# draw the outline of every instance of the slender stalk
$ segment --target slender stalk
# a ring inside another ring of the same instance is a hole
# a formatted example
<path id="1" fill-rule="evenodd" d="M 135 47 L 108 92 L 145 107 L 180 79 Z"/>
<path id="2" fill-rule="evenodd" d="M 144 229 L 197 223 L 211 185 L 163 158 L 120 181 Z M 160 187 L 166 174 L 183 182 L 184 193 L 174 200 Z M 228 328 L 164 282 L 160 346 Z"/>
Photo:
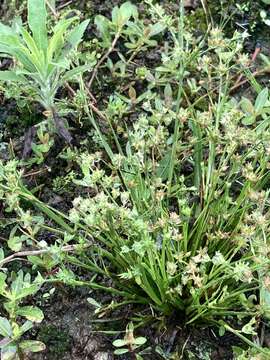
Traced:
<path id="1" fill-rule="evenodd" d="M 115 36 L 113 40 L 111 45 L 107 51 L 101 58 L 98 62 L 94 69 L 91 77 L 89 82 L 88 83 L 88 89 L 90 90 L 92 86 L 92 84 L 97 74 L 98 70 L 100 67 L 108 57 L 111 53 L 112 52 L 113 52 L 117 42 L 120 36 L 121 32 L 122 31 L 118 31 Z"/>
<path id="2" fill-rule="evenodd" d="M 250 346 L 258 351 L 258 354 L 263 354 L 269 356 L 270 356 L 270 352 L 269 349 L 266 349 L 258 345 L 254 342 L 251 341 L 239 331 L 238 331 L 234 329 L 226 323 L 222 322 L 222 324 L 224 327 L 224 328 L 238 337 L 244 342 Z"/>
<path id="3" fill-rule="evenodd" d="M 46 254 L 51 252 L 51 249 L 43 249 L 39 250 L 31 250 L 16 252 L 0 261 L 0 268 L 12 261 L 13 261 L 21 257 L 36 256 Z M 61 248 L 61 251 L 66 252 L 72 252 L 76 250 L 78 246 L 76 245 L 68 245 Z"/>

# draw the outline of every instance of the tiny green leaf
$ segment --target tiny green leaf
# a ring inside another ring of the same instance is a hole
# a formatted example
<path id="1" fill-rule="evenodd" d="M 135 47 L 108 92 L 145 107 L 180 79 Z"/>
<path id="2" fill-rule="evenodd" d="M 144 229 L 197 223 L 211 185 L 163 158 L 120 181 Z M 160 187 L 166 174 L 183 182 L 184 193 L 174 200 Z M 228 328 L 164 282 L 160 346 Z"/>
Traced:
<path id="1" fill-rule="evenodd" d="M 90 20 L 86 20 L 84 21 L 72 29 L 68 37 L 67 38 L 67 42 L 71 45 L 72 49 L 76 48 L 78 46 L 82 39 L 84 33 L 88 25 Z"/>
<path id="2" fill-rule="evenodd" d="M 39 49 L 43 49 L 44 53 L 47 51 L 48 42 L 47 35 L 47 28 L 46 24 L 47 18 L 47 14 L 45 0 L 28 0 L 28 23 L 33 35 L 33 37 Z"/>
<path id="3" fill-rule="evenodd" d="M 0 317 L 0 334 L 5 337 L 11 337 L 13 332 L 12 329 L 11 325 L 7 319 L 3 317 Z"/>
<path id="4" fill-rule="evenodd" d="M 109 47 L 111 42 L 110 27 L 110 21 L 105 17 L 101 15 L 97 15 L 95 18 L 95 24 L 101 37 L 103 41 L 103 47 Z"/>
<path id="5" fill-rule="evenodd" d="M 160 33 L 166 29 L 166 26 L 165 25 L 160 23 L 155 23 L 157 24 L 151 25 L 150 29 L 149 36 L 150 37 L 154 36 Z"/>
<path id="6" fill-rule="evenodd" d="M 94 299 L 89 297 L 90 298 L 87 298 L 88 303 L 95 307 L 96 308 L 101 308 L 101 304 L 99 303 Z"/>
<path id="7" fill-rule="evenodd" d="M 224 335 L 226 331 L 225 327 L 221 325 L 219 328 L 219 335 L 220 337 L 224 336 Z"/>
<path id="8" fill-rule="evenodd" d="M 130 18 L 132 18 L 130 17 L 137 18 L 138 16 L 138 12 L 137 7 L 128 1 L 121 5 L 119 10 L 122 18 L 125 24 Z"/>
<path id="9" fill-rule="evenodd" d="M 19 346 L 24 352 L 28 352 L 33 353 L 44 351 L 46 348 L 45 344 L 43 342 L 35 340 L 26 340 L 21 342 L 20 342 Z"/>
<path id="10" fill-rule="evenodd" d="M 131 17 L 136 18 L 138 17 L 138 14 L 137 7 L 128 1 L 128 2 L 123 3 L 120 8 L 116 6 L 112 11 L 112 21 L 115 26 L 119 29 L 120 29 L 129 21 Z"/>
<path id="11" fill-rule="evenodd" d="M 138 337 L 134 339 L 134 344 L 141 346 L 142 345 L 146 343 L 147 341 L 148 340 L 144 337 Z"/>
<path id="12" fill-rule="evenodd" d="M 255 110 L 253 105 L 249 99 L 244 97 L 242 97 L 240 104 L 242 109 L 245 113 L 251 115 L 249 114 L 254 114 Z"/>
<path id="13" fill-rule="evenodd" d="M 33 323 L 31 321 L 27 320 L 20 328 L 20 333 L 23 334 L 27 332 L 28 331 L 33 328 Z"/>
<path id="14" fill-rule="evenodd" d="M 5 346 L 5 347 L 1 349 L 1 360 L 16 360 L 19 359 L 15 357 L 17 353 L 17 346 L 15 345 L 9 344 L 11 345 Z"/>
<path id="15" fill-rule="evenodd" d="M 68 81 L 75 78 L 79 75 L 88 70 L 92 70 L 89 67 L 89 65 L 83 65 L 75 68 L 66 72 L 62 77 L 62 79 L 61 79 L 63 83 L 66 81 Z"/>
<path id="16" fill-rule="evenodd" d="M 49 42 L 47 53 L 48 61 L 51 62 L 54 56 L 57 54 L 61 53 L 62 48 L 64 44 L 64 37 L 63 37 L 65 32 L 71 24 L 75 21 L 76 17 L 74 17 L 70 19 L 64 19 L 58 22 L 56 26 L 54 27 L 53 31 L 54 33 Z"/>
<path id="17" fill-rule="evenodd" d="M 117 339 L 119 340 L 115 340 L 113 343 L 113 346 L 117 347 L 121 347 L 126 345 L 128 343 L 127 340 L 121 339 Z"/>
<path id="18" fill-rule="evenodd" d="M 38 307 L 30 306 L 25 306 L 20 308 L 16 311 L 17 315 L 19 315 L 31 321 L 39 323 L 44 319 L 44 315 L 42 311 Z"/>
<path id="19" fill-rule="evenodd" d="M 129 351 L 129 350 L 125 348 L 123 349 L 116 349 L 114 352 L 115 355 L 120 355 L 128 353 Z"/>
<path id="20" fill-rule="evenodd" d="M 20 251 L 22 247 L 23 239 L 22 237 L 18 236 L 14 236 L 10 238 L 7 243 L 10 249 L 16 252 L 16 251 Z"/>
<path id="21" fill-rule="evenodd" d="M 257 323 L 257 322 L 255 318 L 252 318 L 247 324 L 243 326 L 241 331 L 246 334 L 252 335 L 256 335 L 256 331 L 254 330 Z"/>
<path id="22" fill-rule="evenodd" d="M 255 109 L 256 113 L 260 113 L 262 109 L 263 109 L 267 102 L 269 93 L 268 88 L 266 88 L 262 90 L 258 95 L 255 102 Z"/>
<path id="23" fill-rule="evenodd" d="M 256 117 L 254 116 L 245 116 L 241 121 L 243 125 L 250 126 L 248 125 L 253 125 L 255 122 L 256 121 Z"/>

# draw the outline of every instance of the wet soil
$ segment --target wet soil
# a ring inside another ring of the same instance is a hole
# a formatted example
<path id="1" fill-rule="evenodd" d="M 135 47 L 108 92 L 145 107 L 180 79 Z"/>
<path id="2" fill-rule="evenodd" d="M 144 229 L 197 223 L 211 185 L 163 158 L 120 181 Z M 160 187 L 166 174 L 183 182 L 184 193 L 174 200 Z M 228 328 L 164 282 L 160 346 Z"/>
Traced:
<path id="1" fill-rule="evenodd" d="M 129 354 L 121 357 L 114 356 L 113 352 L 112 341 L 123 335 L 116 332 L 123 331 L 127 322 L 125 313 L 137 310 L 130 308 L 122 309 L 121 312 L 99 319 L 95 316 L 93 307 L 87 302 L 87 297 L 92 295 L 89 290 L 85 289 L 74 290 L 69 288 L 59 288 L 46 303 L 41 298 L 46 317 L 38 329 L 31 335 L 47 344 L 47 350 L 33 357 L 34 360 L 111 360 L 117 358 L 124 360 L 132 360 L 133 356 Z M 147 337 L 146 349 L 144 359 L 150 360 L 173 359 L 229 360 L 233 359 L 231 347 L 238 344 L 239 340 L 230 335 L 220 338 L 214 330 L 210 328 L 197 329 L 193 328 L 186 329 L 180 327 L 175 320 L 160 332 L 155 326 L 147 326 L 137 331 L 135 335 Z M 105 328 L 115 332 L 115 335 L 107 335 L 103 333 Z M 104 301 L 105 299 L 101 297 L 97 301 Z M 106 301 L 110 300 L 106 295 Z"/>

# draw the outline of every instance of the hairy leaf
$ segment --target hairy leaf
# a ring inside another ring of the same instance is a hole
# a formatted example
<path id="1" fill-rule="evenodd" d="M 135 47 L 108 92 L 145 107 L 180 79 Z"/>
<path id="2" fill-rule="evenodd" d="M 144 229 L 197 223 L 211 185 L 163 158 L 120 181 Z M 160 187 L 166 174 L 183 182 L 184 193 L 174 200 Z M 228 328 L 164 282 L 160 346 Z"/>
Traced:
<path id="1" fill-rule="evenodd" d="M 17 75 L 15 71 L 7 70 L 5 71 L 0 71 L 0 80 L 3 81 L 21 82 L 25 82 L 25 78 L 21 75 Z"/>
<path id="2" fill-rule="evenodd" d="M 73 49 L 77 47 L 81 41 L 84 33 L 89 23 L 89 20 L 86 20 L 84 21 L 72 29 L 70 33 L 67 38 L 67 42 L 71 45 L 71 49 Z"/>
<path id="3" fill-rule="evenodd" d="M 75 21 L 76 17 L 74 17 L 70 19 L 66 19 L 59 21 L 59 23 L 55 26 L 53 35 L 49 41 L 48 49 L 47 53 L 49 63 L 50 62 L 56 54 L 60 54 L 63 46 L 64 44 L 64 35 L 70 25 Z M 57 60 L 56 58 L 55 61 Z"/>
<path id="4" fill-rule="evenodd" d="M 19 308 L 16 313 L 21 316 L 22 316 L 31 321 L 36 322 L 38 323 L 42 321 L 44 317 L 43 313 L 38 307 L 30 306 L 25 306 L 20 308 Z"/>
<path id="5" fill-rule="evenodd" d="M 110 22 L 107 18 L 102 15 L 97 15 L 95 18 L 95 24 L 103 41 L 103 47 L 109 47 L 111 42 L 110 27 Z"/>
<path id="6" fill-rule="evenodd" d="M 267 102 L 269 94 L 268 88 L 266 88 L 262 90 L 258 95 L 255 102 L 255 111 L 258 113 L 263 109 Z"/>
<path id="7" fill-rule="evenodd" d="M 74 78 L 78 75 L 83 73 L 84 72 L 91 70 L 88 65 L 82 65 L 84 66 L 79 66 L 73 69 L 66 72 L 63 76 L 61 80 L 63 84 L 64 82 L 70 80 Z"/>
<path id="8" fill-rule="evenodd" d="M 27 340 L 20 342 L 20 346 L 19 344 L 20 349 L 21 349 L 27 352 L 34 353 L 38 352 L 43 351 L 46 349 L 46 345 L 40 341 L 34 340 Z"/>
<path id="9" fill-rule="evenodd" d="M 3 317 L 0 317 L 0 334 L 5 337 L 11 337 L 12 335 L 12 329 L 11 325 L 7 319 Z"/>
<path id="10" fill-rule="evenodd" d="M 48 42 L 47 35 L 47 28 L 46 24 L 47 16 L 47 12 L 46 7 L 45 0 L 28 0 L 28 23 L 33 35 L 33 37 L 39 49 L 42 49 L 45 53 L 47 49 Z"/>
<path id="11" fill-rule="evenodd" d="M 6 346 L 2 349 L 1 350 L 1 360 L 16 360 L 19 359 L 15 357 L 17 353 L 17 346 L 15 345 L 9 344 L 11 345 Z"/>

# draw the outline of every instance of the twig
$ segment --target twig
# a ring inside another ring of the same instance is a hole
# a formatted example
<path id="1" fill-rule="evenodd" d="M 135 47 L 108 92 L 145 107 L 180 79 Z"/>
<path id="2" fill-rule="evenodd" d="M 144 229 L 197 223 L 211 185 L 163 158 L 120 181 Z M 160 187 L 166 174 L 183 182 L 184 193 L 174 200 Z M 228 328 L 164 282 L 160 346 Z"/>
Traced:
<path id="1" fill-rule="evenodd" d="M 185 349 L 190 339 L 191 336 L 190 333 L 184 344 L 182 348 L 181 356 L 181 360 L 183 358 Z"/>
<path id="2" fill-rule="evenodd" d="M 1 261 L 0 262 L 0 268 L 4 265 L 12 261 L 17 260 L 18 260 L 19 257 L 23 257 L 40 255 L 48 253 L 52 250 L 49 249 L 45 249 L 41 250 L 23 251 L 17 252 L 7 257 Z M 76 245 L 67 245 L 62 248 L 61 251 L 68 252 L 74 251 L 76 249 Z"/>
<path id="3" fill-rule="evenodd" d="M 92 94 L 88 88 L 87 87 L 87 91 L 89 95 L 95 104 L 96 102 L 97 104 L 97 101 L 93 94 Z"/>
<path id="4" fill-rule="evenodd" d="M 77 94 L 76 93 L 72 87 L 71 87 L 66 81 L 65 86 L 70 93 L 73 97 Z"/>
<path id="5" fill-rule="evenodd" d="M 93 103 L 89 102 L 89 105 L 90 107 L 102 120 L 107 121 L 107 119 L 106 117 Z M 77 94 L 67 82 L 65 85 L 69 92 L 74 96 Z M 85 88 L 89 96 L 96 102 L 96 100 L 92 94 L 91 93 L 89 89 L 85 86 Z"/>
<path id="6" fill-rule="evenodd" d="M 206 16 L 207 25 L 209 26 L 210 25 L 209 20 L 210 17 L 211 26 L 213 27 L 213 23 L 214 24 L 211 12 L 209 10 L 208 3 L 207 5 L 207 0 L 201 0 L 201 3 Z"/>
<path id="7" fill-rule="evenodd" d="M 261 47 L 257 45 L 253 54 L 252 55 L 251 60 L 250 60 L 248 65 L 250 66 L 256 59 L 259 54 L 261 50 Z M 237 87 L 240 82 L 241 84 L 242 77 L 243 79 L 243 74 L 240 74 L 234 86 Z"/>
<path id="8" fill-rule="evenodd" d="M 71 3 L 72 5 L 73 0 L 71 0 L 66 3 L 62 4 L 58 6 L 58 10 L 60 10 L 70 5 Z"/>
<path id="9" fill-rule="evenodd" d="M 95 112 L 102 120 L 107 121 L 107 117 L 93 104 L 90 102 L 89 103 L 90 108 L 94 111 L 92 112 Z"/>
<path id="10" fill-rule="evenodd" d="M 88 89 L 90 90 L 95 77 L 96 77 L 97 73 L 99 68 L 111 53 L 113 51 L 120 36 L 120 34 L 121 33 L 117 32 L 113 41 L 110 47 L 107 51 L 101 58 L 97 64 L 94 69 L 90 80 L 88 84 Z"/>
<path id="11" fill-rule="evenodd" d="M 260 76 L 267 73 L 270 73 L 270 67 L 269 67 L 253 72 L 252 75 L 254 77 Z M 229 91 L 229 93 L 230 93 L 234 91 L 240 87 L 245 84 L 249 81 L 249 79 L 245 79 L 241 81 L 242 82 L 236 83 L 234 86 L 233 85 Z"/>
<path id="12" fill-rule="evenodd" d="M 46 4 L 49 8 L 56 19 L 58 19 L 59 15 L 58 14 L 55 10 L 51 5 L 49 1 L 47 0 L 45 0 Z"/>
<path id="13" fill-rule="evenodd" d="M 48 166 L 44 166 L 46 167 L 39 170 L 30 172 L 22 175 L 22 177 L 30 177 L 41 174 L 45 172 L 49 172 L 50 170 L 50 168 Z"/>
<path id="14" fill-rule="evenodd" d="M 67 89 L 72 95 L 73 96 L 77 95 L 76 94 L 76 93 L 72 87 L 71 87 L 66 81 L 65 86 Z M 93 94 L 92 94 L 88 88 L 86 88 L 88 95 L 90 96 L 94 103 L 97 103 L 97 101 Z"/>

